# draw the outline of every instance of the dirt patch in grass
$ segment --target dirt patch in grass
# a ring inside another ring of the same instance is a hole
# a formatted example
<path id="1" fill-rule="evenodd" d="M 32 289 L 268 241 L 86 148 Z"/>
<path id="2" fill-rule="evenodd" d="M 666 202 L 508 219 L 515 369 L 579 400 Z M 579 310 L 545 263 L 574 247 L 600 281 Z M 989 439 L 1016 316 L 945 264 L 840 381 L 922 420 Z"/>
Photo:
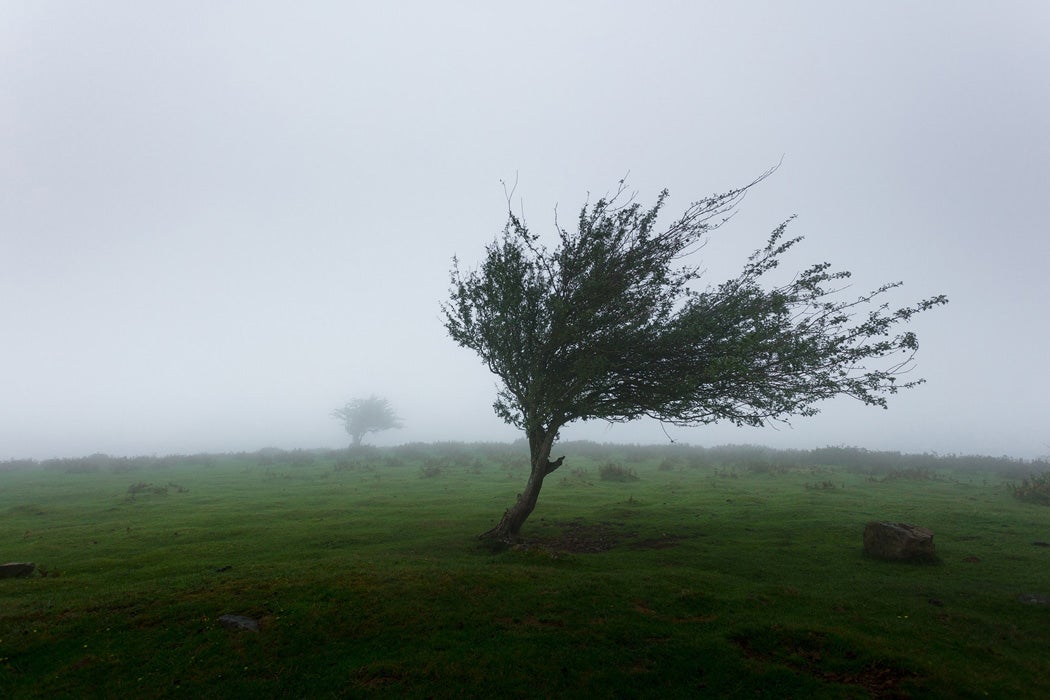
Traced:
<path id="1" fill-rule="evenodd" d="M 811 675 L 827 682 L 863 688 L 873 698 L 891 700 L 912 697 L 919 675 L 891 661 L 871 658 L 848 645 L 845 641 L 823 632 L 802 630 L 768 629 L 735 635 L 732 640 L 748 658 L 765 662 L 785 665 L 797 671 Z"/>
<path id="2" fill-rule="evenodd" d="M 550 548 L 570 553 L 596 553 L 609 550 L 625 539 L 634 537 L 634 533 L 626 531 L 623 523 L 603 522 L 588 524 L 578 518 L 568 522 L 556 523 L 562 530 L 561 534 L 557 536 L 547 543 Z"/>
<path id="3" fill-rule="evenodd" d="M 552 536 L 531 538 L 515 546 L 515 549 L 524 550 L 538 549 L 562 553 L 597 553 L 609 550 L 624 540 L 636 536 L 633 532 L 625 531 L 624 523 L 604 522 L 589 524 L 584 522 L 581 517 L 570 521 L 557 522 L 553 524 L 561 531 L 556 535 Z"/>
<path id="4" fill-rule="evenodd" d="M 667 534 L 638 540 L 638 533 L 628 529 L 625 523 L 610 521 L 587 523 L 581 517 L 573 520 L 553 523 L 560 531 L 558 535 L 532 539 L 522 543 L 518 548 L 527 549 L 534 548 L 563 553 L 600 553 L 622 544 L 634 549 L 662 549 L 674 546 L 683 538 L 677 535 Z"/>
<path id="5" fill-rule="evenodd" d="M 495 622 L 506 628 L 553 629 L 559 629 L 565 627 L 565 623 L 563 620 L 550 618 L 540 618 L 532 615 L 521 618 L 501 617 L 495 618 Z"/>
<path id="6" fill-rule="evenodd" d="M 658 537 L 650 538 L 631 542 L 629 546 L 633 549 L 663 549 L 676 546 L 681 541 L 682 537 L 672 534 L 664 534 Z"/>

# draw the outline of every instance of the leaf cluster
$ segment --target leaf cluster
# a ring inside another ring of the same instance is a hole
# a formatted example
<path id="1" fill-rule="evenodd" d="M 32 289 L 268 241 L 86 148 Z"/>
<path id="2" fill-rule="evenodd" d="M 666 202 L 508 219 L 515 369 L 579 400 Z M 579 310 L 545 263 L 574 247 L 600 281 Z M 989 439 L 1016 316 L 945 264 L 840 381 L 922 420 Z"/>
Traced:
<path id="1" fill-rule="evenodd" d="M 853 300 L 839 298 L 849 272 L 832 270 L 828 263 L 814 264 L 783 285 L 764 284 L 786 253 L 803 239 L 785 237 L 788 221 L 773 230 L 765 246 L 752 254 L 739 275 L 714 288 L 696 289 L 702 271 L 686 261 L 703 246 L 707 235 L 726 221 L 746 191 L 768 174 L 747 186 L 695 202 L 667 227 L 657 225 L 669 193 L 665 189 L 648 209 L 627 195 L 623 181 L 615 194 L 582 206 L 574 232 L 558 227 L 558 245 L 549 251 L 521 218 L 510 212 L 502 234 L 488 246 L 480 268 L 463 272 L 454 259 L 450 298 L 443 306 L 446 329 L 456 342 L 475 351 L 501 382 L 494 408 L 504 420 L 527 431 L 555 428 L 581 418 L 618 422 L 648 416 L 685 426 L 725 420 L 746 426 L 816 413 L 818 401 L 844 394 L 885 408 L 886 396 L 923 381 L 898 382 L 897 377 L 911 367 L 918 344 L 914 333 L 899 328 L 917 313 L 947 302 L 941 295 L 895 310 L 876 299 L 901 283 L 891 283 Z"/>

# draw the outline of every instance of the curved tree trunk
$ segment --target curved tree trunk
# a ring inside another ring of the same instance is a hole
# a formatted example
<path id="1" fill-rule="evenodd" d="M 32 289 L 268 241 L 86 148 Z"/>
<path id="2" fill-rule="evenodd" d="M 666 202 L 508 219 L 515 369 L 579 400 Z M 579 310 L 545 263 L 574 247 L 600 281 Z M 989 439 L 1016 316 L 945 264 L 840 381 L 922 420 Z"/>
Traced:
<path id="1" fill-rule="evenodd" d="M 522 493 L 518 494 L 516 502 L 505 512 L 496 527 L 483 534 L 482 538 L 489 539 L 506 544 L 512 544 L 518 541 L 521 527 L 534 509 L 545 477 L 560 466 L 564 457 L 552 462 L 549 458 L 552 446 L 558 432 L 556 426 L 545 430 L 536 430 L 529 435 L 531 463 L 530 476 Z"/>

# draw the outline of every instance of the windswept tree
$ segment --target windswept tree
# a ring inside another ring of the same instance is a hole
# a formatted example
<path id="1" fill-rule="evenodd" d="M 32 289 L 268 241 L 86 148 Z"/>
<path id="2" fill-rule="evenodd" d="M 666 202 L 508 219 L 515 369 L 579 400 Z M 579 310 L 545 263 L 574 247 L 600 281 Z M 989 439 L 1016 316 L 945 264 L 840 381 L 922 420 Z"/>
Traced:
<path id="1" fill-rule="evenodd" d="M 494 408 L 498 416 L 526 433 L 532 468 L 523 491 L 486 537 L 512 543 L 535 506 L 545 478 L 564 462 L 549 458 L 561 428 L 577 420 L 627 421 L 646 416 L 683 427 L 724 421 L 753 427 L 817 413 L 817 403 L 843 394 L 885 409 L 888 396 L 924 380 L 897 381 L 913 363 L 918 344 L 915 333 L 900 329 L 916 314 L 948 301 L 940 295 L 894 310 L 878 298 L 901 283 L 889 283 L 857 298 L 841 299 L 848 271 L 833 271 L 828 263 L 817 263 L 782 284 L 767 282 L 781 258 L 802 239 L 785 237 L 787 221 L 772 232 L 765 247 L 752 254 L 738 276 L 715 287 L 699 288 L 700 268 L 686 260 L 703 245 L 706 235 L 725 222 L 747 190 L 770 173 L 749 185 L 693 202 L 678 219 L 662 227 L 657 220 L 669 194 L 665 189 L 648 209 L 633 200 L 622 181 L 616 193 L 581 208 L 575 233 L 557 226 L 558 244 L 550 251 L 512 211 L 501 235 L 488 245 L 481 266 L 464 272 L 454 257 L 449 300 L 441 306 L 447 331 L 459 345 L 474 350 L 500 381 Z"/>
<path id="2" fill-rule="evenodd" d="M 334 410 L 331 415 L 343 422 L 345 430 L 352 437 L 352 446 L 356 447 L 360 446 L 365 435 L 371 433 L 392 429 L 401 428 L 402 424 L 400 419 L 393 410 L 387 399 L 373 395 L 367 398 L 352 400 L 339 409 Z"/>

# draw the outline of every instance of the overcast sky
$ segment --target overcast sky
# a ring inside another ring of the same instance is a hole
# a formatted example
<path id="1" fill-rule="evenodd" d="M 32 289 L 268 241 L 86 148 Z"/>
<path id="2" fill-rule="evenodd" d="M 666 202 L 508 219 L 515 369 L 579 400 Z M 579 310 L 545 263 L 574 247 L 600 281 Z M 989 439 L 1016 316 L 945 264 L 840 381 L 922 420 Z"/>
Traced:
<path id="1" fill-rule="evenodd" d="M 718 231 L 701 254 L 711 285 L 731 276 L 782 220 L 798 215 L 789 231 L 807 237 L 789 259 L 800 268 L 825 260 L 854 273 L 851 295 L 901 279 L 897 304 L 944 292 L 952 302 L 914 320 L 921 346 L 915 375 L 929 380 L 882 411 L 844 399 L 823 403 L 821 415 L 774 429 L 668 428 L 672 439 L 697 444 L 751 443 L 804 448 L 839 444 L 900 451 L 1034 456 L 1050 452 L 1048 176 L 1050 172 L 1050 5 L 1046 2 L 412 2 L 33 2 L 0 2 L 0 459 L 105 453 L 125 455 L 343 446 L 349 439 L 329 413 L 351 398 L 375 393 L 389 398 L 404 419 L 405 429 L 377 435 L 375 442 L 514 439 L 518 435 L 491 412 L 496 382 L 475 356 L 447 339 L 440 316 L 453 254 L 472 267 L 505 222 L 502 180 L 519 180 L 515 198 L 536 233 L 552 237 L 555 205 L 568 221 L 590 193 L 605 194 L 625 175 L 643 203 L 670 188 L 669 216 L 703 196 L 746 183 L 783 158 L 781 169 L 749 194 L 732 223 Z M 657 423 L 573 425 L 561 437 L 614 442 L 667 442 Z"/>

